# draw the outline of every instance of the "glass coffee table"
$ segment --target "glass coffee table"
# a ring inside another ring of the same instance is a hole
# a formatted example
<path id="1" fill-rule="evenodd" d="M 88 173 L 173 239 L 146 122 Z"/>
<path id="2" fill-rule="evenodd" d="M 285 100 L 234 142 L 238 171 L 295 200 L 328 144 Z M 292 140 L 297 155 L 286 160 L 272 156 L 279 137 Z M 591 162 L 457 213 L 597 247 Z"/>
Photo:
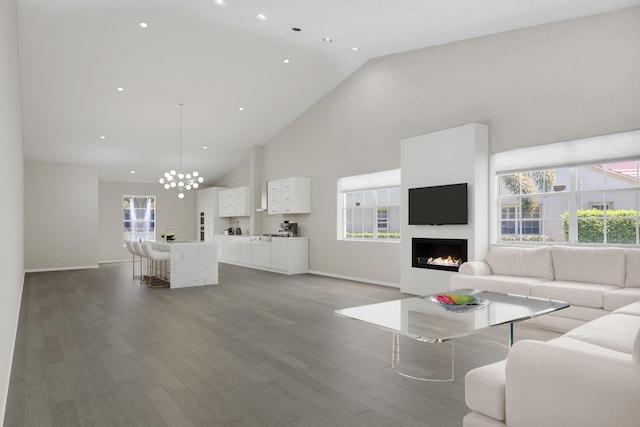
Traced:
<path id="1" fill-rule="evenodd" d="M 342 317 L 359 320 L 393 332 L 392 367 L 400 374 L 414 379 L 432 381 L 452 381 L 454 377 L 454 341 L 494 326 L 509 324 L 509 346 L 513 344 L 514 336 L 514 323 L 550 313 L 569 307 L 568 303 L 560 301 L 510 294 L 469 290 L 448 290 L 441 294 L 464 294 L 474 296 L 480 304 L 461 306 L 449 306 L 435 302 L 431 296 L 420 296 L 336 310 L 335 314 Z M 403 373 L 396 369 L 399 358 L 399 336 L 405 336 L 415 340 L 427 343 L 438 343 L 451 342 L 452 371 L 451 377 L 443 380 L 419 378 Z"/>

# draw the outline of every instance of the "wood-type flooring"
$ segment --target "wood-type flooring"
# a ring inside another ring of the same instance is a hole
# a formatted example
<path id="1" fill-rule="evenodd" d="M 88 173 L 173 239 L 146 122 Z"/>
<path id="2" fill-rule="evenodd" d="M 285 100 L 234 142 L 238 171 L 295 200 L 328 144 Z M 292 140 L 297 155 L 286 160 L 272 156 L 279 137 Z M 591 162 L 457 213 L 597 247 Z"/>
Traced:
<path id="1" fill-rule="evenodd" d="M 293 427 L 320 426 L 402 426 L 461 427 L 463 416 L 469 412 L 464 402 L 464 374 L 471 368 L 505 358 L 507 349 L 485 340 L 507 341 L 508 330 L 504 326 L 455 342 L 456 379 L 452 382 L 420 382 L 398 375 L 391 367 L 392 333 L 334 314 L 335 309 L 407 297 L 396 289 L 313 275 L 283 275 L 220 263 L 220 285 L 184 289 L 150 288 L 132 279 L 131 263 L 113 263 L 94 269 L 26 274 L 4 426 L 60 427 L 141 426 L 282 426 Z M 447 376 L 450 368 L 450 347 L 446 344 L 427 344 L 405 339 L 401 341 L 401 362 L 398 368 L 417 375 Z M 549 339 L 553 334 L 518 324 L 515 338 Z"/>

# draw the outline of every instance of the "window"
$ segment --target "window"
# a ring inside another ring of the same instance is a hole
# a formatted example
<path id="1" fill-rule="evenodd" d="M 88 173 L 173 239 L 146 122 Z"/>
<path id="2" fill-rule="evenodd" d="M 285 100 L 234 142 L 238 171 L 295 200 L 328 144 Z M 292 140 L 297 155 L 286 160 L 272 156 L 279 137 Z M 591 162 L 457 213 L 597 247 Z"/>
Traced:
<path id="1" fill-rule="evenodd" d="M 526 217 L 521 214 L 521 206 L 507 206 L 503 205 L 501 208 L 501 233 L 504 240 L 514 239 L 518 236 L 524 235 L 531 236 L 541 235 L 542 226 L 540 218 L 541 206 L 537 206 L 532 209 Z"/>
<path id="2" fill-rule="evenodd" d="M 146 241 L 155 241 L 155 196 L 123 196 L 122 202 L 123 212 L 123 246 L 127 240 Z"/>
<path id="3" fill-rule="evenodd" d="M 401 195 L 399 170 L 394 170 L 342 178 L 338 179 L 338 238 L 348 240 L 367 240 L 400 241 L 400 203 Z"/>
<path id="4" fill-rule="evenodd" d="M 640 244 L 638 235 L 640 187 L 638 176 L 640 161 L 632 160 L 622 162 L 590 164 L 568 167 L 497 175 L 499 224 L 499 240 L 505 242 L 561 242 L 595 244 Z"/>

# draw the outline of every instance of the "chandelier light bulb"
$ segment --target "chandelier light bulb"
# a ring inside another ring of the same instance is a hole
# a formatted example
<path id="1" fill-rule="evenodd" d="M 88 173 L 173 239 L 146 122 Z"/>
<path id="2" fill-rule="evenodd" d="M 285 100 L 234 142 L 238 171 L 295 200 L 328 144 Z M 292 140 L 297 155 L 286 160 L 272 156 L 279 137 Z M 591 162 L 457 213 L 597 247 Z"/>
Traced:
<path id="1" fill-rule="evenodd" d="M 171 189 L 178 188 L 178 197 L 183 200 L 184 196 L 184 191 L 198 188 L 200 183 L 204 183 L 204 178 L 200 176 L 198 172 L 194 171 L 191 173 L 183 173 L 182 154 L 182 108 L 183 104 L 180 104 L 180 161 L 179 166 L 181 167 L 177 170 L 173 169 L 168 172 L 164 172 L 163 177 L 159 179 L 159 183 L 163 185 L 165 189 Z"/>

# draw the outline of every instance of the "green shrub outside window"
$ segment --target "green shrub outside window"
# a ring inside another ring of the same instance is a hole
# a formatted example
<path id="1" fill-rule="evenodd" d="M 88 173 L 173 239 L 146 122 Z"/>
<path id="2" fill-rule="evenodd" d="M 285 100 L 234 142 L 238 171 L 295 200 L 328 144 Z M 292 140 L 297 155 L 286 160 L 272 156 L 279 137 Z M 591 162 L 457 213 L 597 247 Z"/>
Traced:
<path id="1" fill-rule="evenodd" d="M 636 234 L 638 229 L 637 214 L 635 210 L 611 210 L 589 209 L 589 210 L 577 210 L 578 228 L 578 242 L 583 243 L 605 243 L 636 244 Z M 563 224 L 565 236 L 568 236 L 569 228 L 568 211 L 563 214 Z M 606 243 L 605 240 L 605 217 L 606 219 Z"/>

